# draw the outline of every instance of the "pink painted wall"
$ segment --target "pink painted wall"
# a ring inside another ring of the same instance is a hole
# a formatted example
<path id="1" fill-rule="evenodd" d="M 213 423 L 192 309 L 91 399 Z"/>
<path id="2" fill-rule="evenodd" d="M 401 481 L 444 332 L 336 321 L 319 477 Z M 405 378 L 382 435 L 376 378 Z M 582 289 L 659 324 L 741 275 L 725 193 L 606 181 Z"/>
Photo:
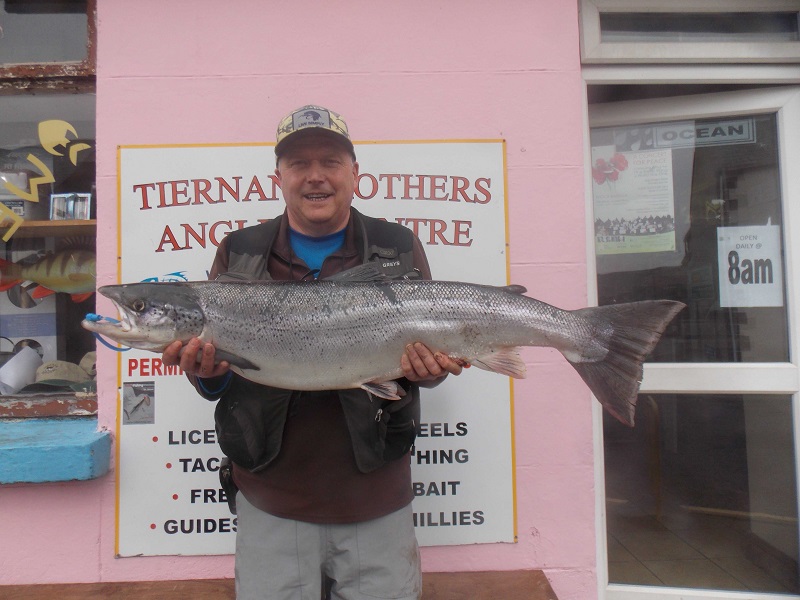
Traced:
<path id="1" fill-rule="evenodd" d="M 344 114 L 356 139 L 506 138 L 507 142 L 511 277 L 538 298 L 569 309 L 586 305 L 586 287 L 582 99 L 576 2 L 537 0 L 433 2 L 422 0 L 377 3 L 369 0 L 294 3 L 259 0 L 168 2 L 161 0 L 99 0 L 97 126 L 99 221 L 98 241 L 99 285 L 116 281 L 116 146 L 138 144 L 272 141 L 277 120 L 290 110 L 305 103 L 320 103 Z M 425 571 L 543 569 L 562 600 L 596 598 L 594 467 L 591 394 L 556 351 L 528 350 L 529 378 L 514 385 L 519 543 L 427 548 L 422 552 Z M 233 557 L 182 557 L 114 558 L 114 473 L 95 482 L 0 488 L 0 559 L 1 583 L 68 582 L 233 577 Z M 100 424 L 113 430 L 115 414 L 115 356 L 100 350 Z M 114 310 L 99 303 L 98 312 Z"/>

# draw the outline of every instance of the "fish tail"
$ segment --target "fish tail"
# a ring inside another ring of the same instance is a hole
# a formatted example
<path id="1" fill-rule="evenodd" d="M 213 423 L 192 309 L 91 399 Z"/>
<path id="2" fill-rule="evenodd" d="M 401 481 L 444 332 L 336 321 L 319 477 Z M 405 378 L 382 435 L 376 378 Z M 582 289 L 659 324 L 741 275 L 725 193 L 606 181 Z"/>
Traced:
<path id="1" fill-rule="evenodd" d="M 633 426 L 637 397 L 643 374 L 643 363 L 658 342 L 664 330 L 678 312 L 686 306 L 682 302 L 668 300 L 654 300 L 586 308 L 575 312 L 609 332 L 604 342 L 607 352 L 600 360 L 569 360 L 604 408 L 617 419 L 628 426 Z"/>

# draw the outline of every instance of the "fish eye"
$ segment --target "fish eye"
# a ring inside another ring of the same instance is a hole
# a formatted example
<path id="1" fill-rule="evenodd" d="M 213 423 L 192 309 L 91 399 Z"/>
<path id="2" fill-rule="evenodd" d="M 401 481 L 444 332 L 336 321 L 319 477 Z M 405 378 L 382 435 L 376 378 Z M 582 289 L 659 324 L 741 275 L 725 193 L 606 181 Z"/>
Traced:
<path id="1" fill-rule="evenodd" d="M 141 299 L 135 299 L 132 304 L 132 308 L 137 312 L 142 312 L 145 308 L 145 302 Z"/>

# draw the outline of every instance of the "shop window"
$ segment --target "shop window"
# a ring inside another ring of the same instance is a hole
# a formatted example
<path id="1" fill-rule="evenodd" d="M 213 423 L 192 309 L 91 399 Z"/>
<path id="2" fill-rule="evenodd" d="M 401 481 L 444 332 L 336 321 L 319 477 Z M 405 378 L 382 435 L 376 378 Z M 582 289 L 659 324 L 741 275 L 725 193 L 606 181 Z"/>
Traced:
<path id="1" fill-rule="evenodd" d="M 783 0 L 763 0 L 746 4 L 732 0 L 701 2 L 689 0 L 674 0 L 670 2 L 641 0 L 580 0 L 581 54 L 583 64 L 602 63 L 697 63 L 704 62 L 747 63 L 800 63 L 800 11 L 796 3 Z"/>
<path id="2" fill-rule="evenodd" d="M 649 360 L 653 362 L 784 362 L 789 360 L 788 319 L 782 276 L 785 271 L 782 229 L 783 224 L 776 117 L 774 113 L 671 121 L 592 129 L 592 139 L 598 302 L 602 304 L 675 297 L 688 305 L 674 320 Z"/>
<path id="3" fill-rule="evenodd" d="M 94 311 L 96 222 L 95 165 L 95 0 L 58 0 L 38 1 L 0 0 L 0 392 L 3 396 L 64 394 L 85 397 L 94 391 L 94 338 L 79 326 L 84 314 Z M 26 409 L 35 413 L 10 416 L 39 416 L 28 402 Z M 7 404 L 0 416 L 9 416 Z"/>

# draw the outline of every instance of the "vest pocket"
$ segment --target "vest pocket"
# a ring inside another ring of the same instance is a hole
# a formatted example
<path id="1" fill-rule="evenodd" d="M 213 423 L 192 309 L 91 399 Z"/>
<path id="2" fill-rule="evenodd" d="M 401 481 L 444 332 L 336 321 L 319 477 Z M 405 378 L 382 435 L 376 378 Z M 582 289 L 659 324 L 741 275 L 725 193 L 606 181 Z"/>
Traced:
<path id="1" fill-rule="evenodd" d="M 406 391 L 406 398 L 399 401 L 390 401 L 384 404 L 383 420 L 386 426 L 383 457 L 386 462 L 401 458 L 409 452 L 414 443 L 418 430 L 420 419 L 419 388 L 408 384 Z"/>
<path id="2" fill-rule="evenodd" d="M 219 400 L 215 410 L 215 419 L 218 442 L 224 454 L 238 465 L 251 471 L 258 471 L 266 467 L 277 455 L 280 449 L 283 430 L 291 398 L 292 391 L 254 384 L 235 374 L 231 385 L 225 394 Z"/>
<path id="3" fill-rule="evenodd" d="M 385 461 L 389 462 L 402 457 L 409 452 L 414 442 L 416 435 L 416 424 L 413 420 L 401 423 L 395 423 L 394 419 L 387 426 L 385 446 L 383 456 Z"/>

